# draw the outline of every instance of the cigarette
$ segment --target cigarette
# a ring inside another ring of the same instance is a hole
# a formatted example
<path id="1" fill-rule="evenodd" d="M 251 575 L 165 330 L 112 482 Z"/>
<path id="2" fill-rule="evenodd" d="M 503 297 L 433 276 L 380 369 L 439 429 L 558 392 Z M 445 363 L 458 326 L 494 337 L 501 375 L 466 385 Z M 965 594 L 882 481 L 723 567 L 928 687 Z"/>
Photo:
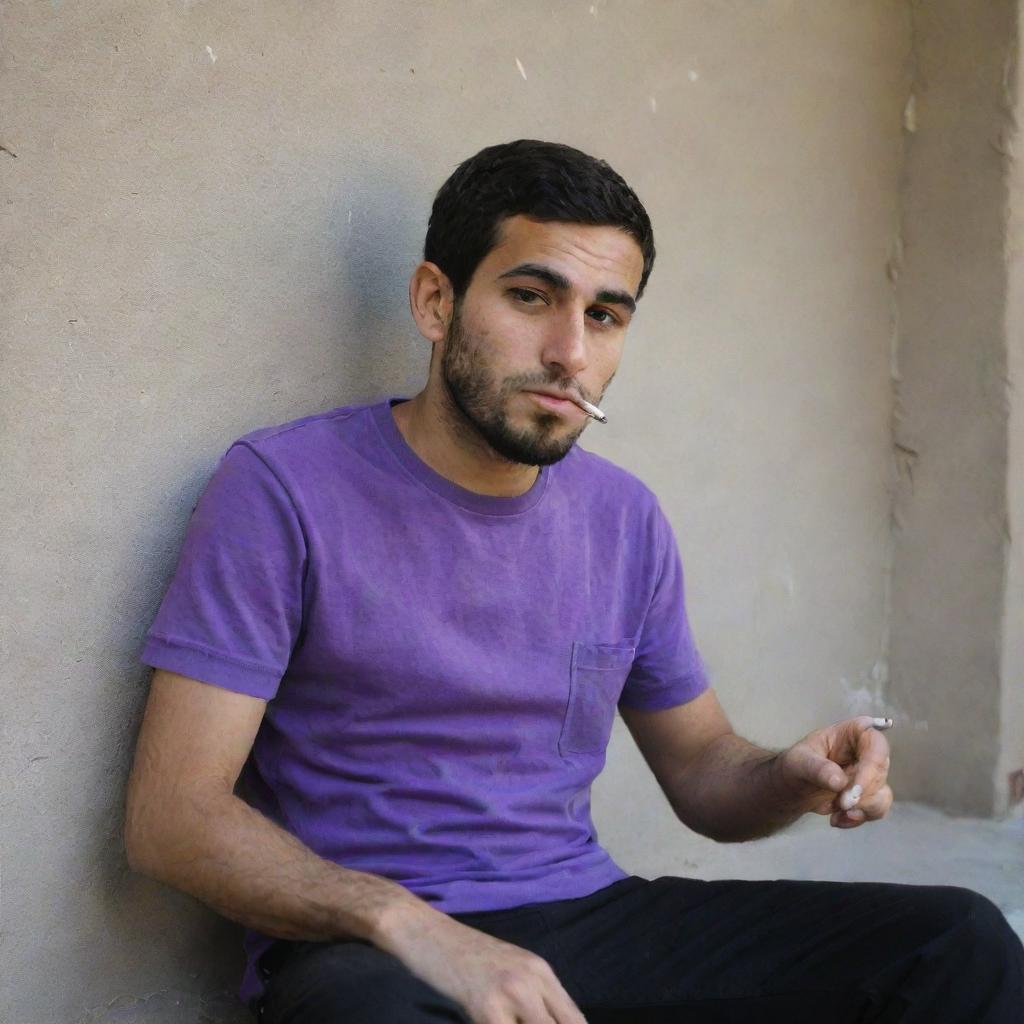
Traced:
<path id="1" fill-rule="evenodd" d="M 878 718 L 872 718 L 871 727 L 881 730 L 891 729 L 894 724 L 893 718 L 879 717 Z"/>
<path id="2" fill-rule="evenodd" d="M 607 417 L 599 408 L 580 397 L 573 396 L 571 400 L 590 416 L 600 422 L 605 424 L 608 422 Z"/>

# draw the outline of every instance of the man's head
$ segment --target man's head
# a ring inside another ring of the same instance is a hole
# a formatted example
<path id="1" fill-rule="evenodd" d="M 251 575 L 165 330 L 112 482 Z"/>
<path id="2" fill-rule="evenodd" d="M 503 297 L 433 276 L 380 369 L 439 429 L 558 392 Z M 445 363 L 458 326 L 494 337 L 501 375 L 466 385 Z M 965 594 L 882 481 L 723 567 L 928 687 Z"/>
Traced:
<path id="1" fill-rule="evenodd" d="M 462 298 L 479 264 L 499 241 L 502 221 L 520 214 L 538 221 L 616 227 L 632 236 L 643 256 L 643 268 L 635 298 L 641 298 L 654 262 L 655 250 L 651 224 L 643 205 L 624 179 L 605 162 L 566 145 L 533 140 L 520 140 L 485 148 L 459 165 L 437 193 L 433 204 L 424 245 L 424 259 L 439 266 L 451 283 L 456 301 Z"/>
<path id="2" fill-rule="evenodd" d="M 649 218 L 634 193 L 608 165 L 565 145 L 522 140 L 485 149 L 462 164 L 438 192 L 430 218 L 423 258 L 410 283 L 410 301 L 419 329 L 436 347 L 428 384 L 457 430 L 472 441 L 483 440 L 500 458 L 529 465 L 549 465 L 566 455 L 586 425 L 586 417 L 574 404 L 545 402 L 535 391 L 577 395 L 598 404 L 618 365 L 626 328 L 654 263 L 654 244 Z"/>

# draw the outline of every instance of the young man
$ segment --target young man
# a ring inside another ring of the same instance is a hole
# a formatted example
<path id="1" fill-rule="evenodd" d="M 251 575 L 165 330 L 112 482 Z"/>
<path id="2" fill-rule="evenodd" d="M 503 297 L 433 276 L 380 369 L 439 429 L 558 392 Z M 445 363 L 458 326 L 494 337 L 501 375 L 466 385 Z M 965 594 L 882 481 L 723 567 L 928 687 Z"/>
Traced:
<path id="1" fill-rule="evenodd" d="M 764 837 L 812 811 L 847 829 L 884 817 L 891 804 L 886 736 L 862 716 L 815 731 L 781 753 L 764 750 L 735 735 L 710 686 L 688 628 L 677 544 L 654 495 L 633 476 L 574 445 L 589 421 L 579 401 L 599 405 L 619 363 L 629 322 L 655 260 L 651 224 L 635 193 L 605 164 L 566 146 L 524 140 L 486 149 L 461 165 L 438 193 L 409 295 L 414 321 L 433 347 L 427 384 L 415 398 L 333 410 L 249 434 L 229 447 L 193 514 L 177 572 L 147 638 L 142 660 L 156 668 L 127 798 L 126 843 L 132 866 L 192 894 L 249 929 L 242 997 L 269 1023 L 470 1021 L 476 1024 L 577 1024 L 601 1021 L 1020 1022 L 1024 1017 L 1024 950 L 993 903 L 966 888 L 849 883 L 648 880 L 624 874 L 597 842 L 589 815 L 589 785 L 600 770 L 617 706 L 681 822 L 722 842 Z"/>

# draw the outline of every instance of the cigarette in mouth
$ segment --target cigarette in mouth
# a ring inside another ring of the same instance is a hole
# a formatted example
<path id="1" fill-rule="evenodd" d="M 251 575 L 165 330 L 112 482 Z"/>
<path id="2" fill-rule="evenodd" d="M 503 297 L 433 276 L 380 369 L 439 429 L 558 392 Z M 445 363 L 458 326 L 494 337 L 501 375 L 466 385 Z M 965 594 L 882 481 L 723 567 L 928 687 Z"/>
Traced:
<path id="1" fill-rule="evenodd" d="M 607 417 L 599 408 L 580 397 L 573 396 L 571 400 L 590 416 L 600 422 L 605 424 L 608 422 Z"/>

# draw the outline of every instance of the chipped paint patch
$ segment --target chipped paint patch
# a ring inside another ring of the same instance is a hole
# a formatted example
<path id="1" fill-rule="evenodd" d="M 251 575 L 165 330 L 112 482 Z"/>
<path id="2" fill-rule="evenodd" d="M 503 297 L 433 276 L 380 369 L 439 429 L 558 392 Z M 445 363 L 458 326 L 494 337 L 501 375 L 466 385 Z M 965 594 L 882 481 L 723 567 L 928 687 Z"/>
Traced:
<path id="1" fill-rule="evenodd" d="M 1008 777 L 1008 784 L 1009 800 L 1011 805 L 1015 805 L 1024 803 L 1024 769 L 1019 769 L 1010 773 Z"/>
<path id="2" fill-rule="evenodd" d="M 916 98 L 915 94 L 911 93 L 906 103 L 904 110 L 903 121 L 905 130 L 910 133 L 916 132 Z"/>
<path id="3" fill-rule="evenodd" d="M 208 55 L 210 59 L 211 63 L 215 63 L 217 59 L 217 54 L 213 50 L 211 46 L 207 45 L 205 48 Z"/>
<path id="4" fill-rule="evenodd" d="M 524 80 L 527 80 L 527 76 L 524 68 L 522 63 L 518 57 L 516 57 L 515 62 L 520 74 Z"/>

